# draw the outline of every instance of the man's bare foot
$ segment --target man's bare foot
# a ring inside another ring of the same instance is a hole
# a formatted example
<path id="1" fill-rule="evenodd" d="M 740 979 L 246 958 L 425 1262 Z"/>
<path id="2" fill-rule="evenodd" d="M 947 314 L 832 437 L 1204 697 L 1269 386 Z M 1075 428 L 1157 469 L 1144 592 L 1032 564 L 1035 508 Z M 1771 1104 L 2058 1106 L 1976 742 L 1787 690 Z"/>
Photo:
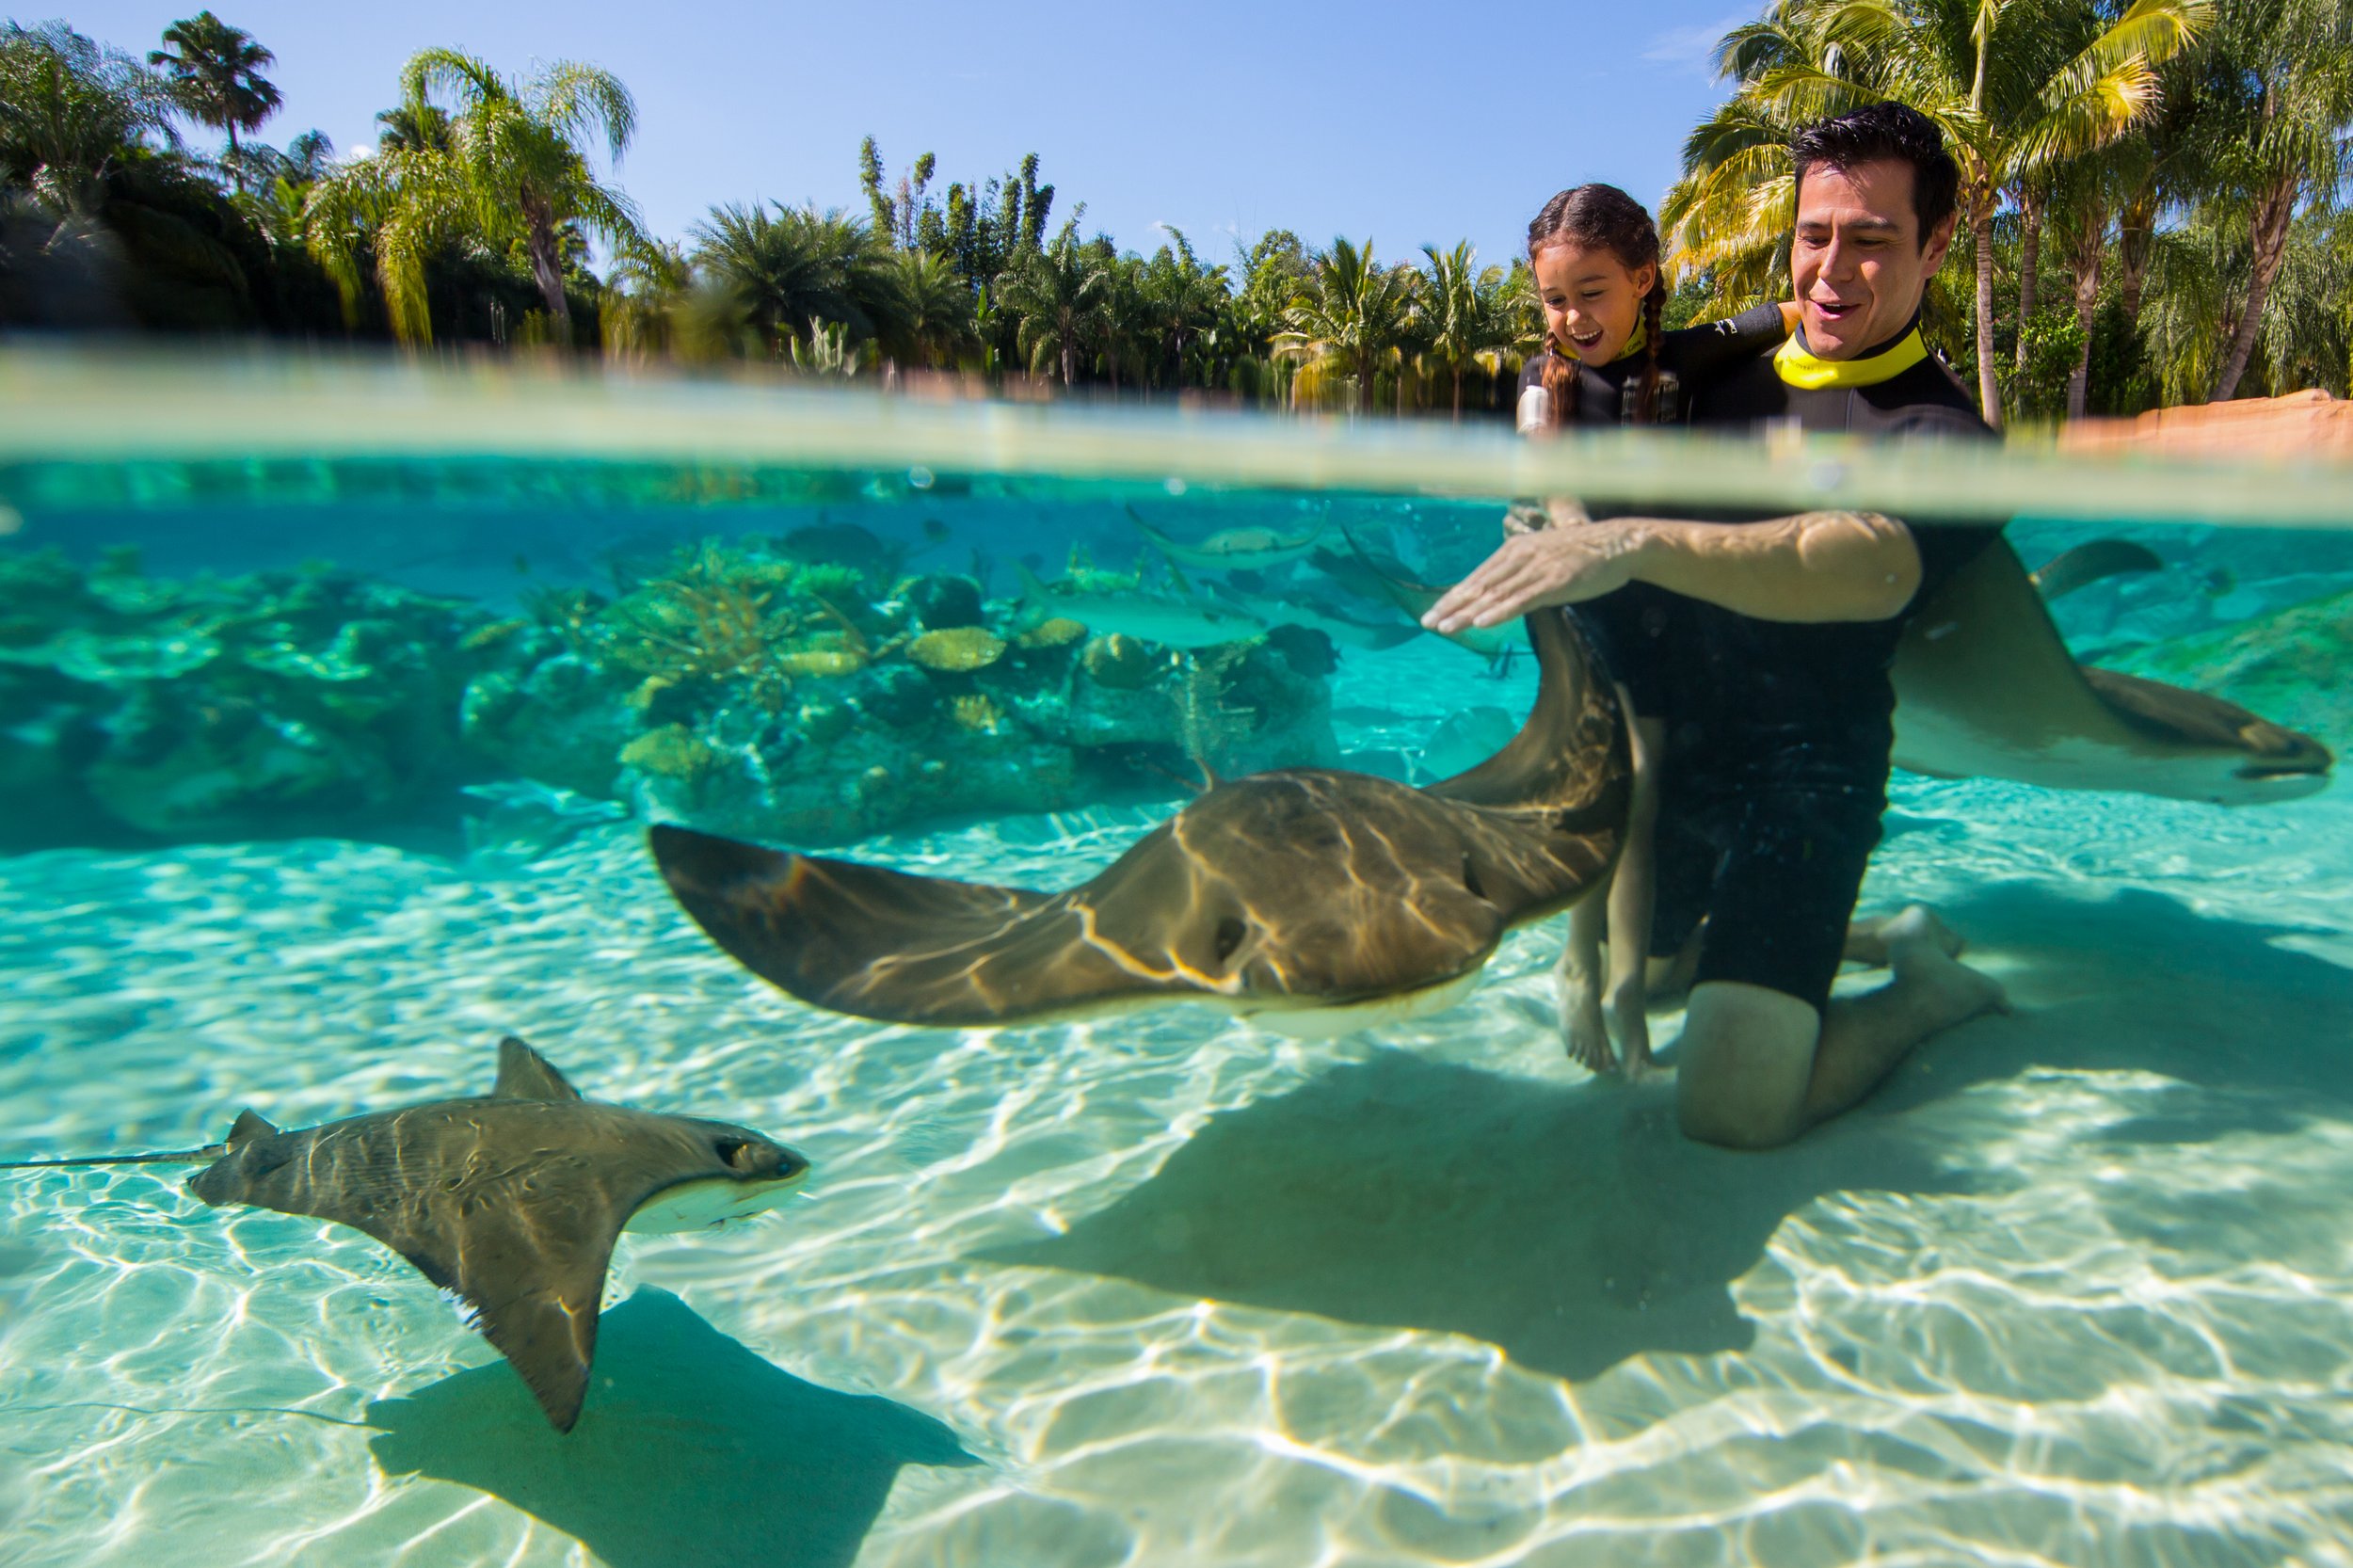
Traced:
<path id="1" fill-rule="evenodd" d="M 1913 904 L 1892 916 L 1851 922 L 1843 955 L 1845 959 L 1874 968 L 1889 967 L 1893 949 L 1899 943 L 1923 940 L 1939 950 L 1946 958 L 1958 958 L 1966 947 L 1964 939 L 1943 921 L 1932 909 L 1923 904 Z"/>
<path id="2" fill-rule="evenodd" d="M 1922 997 L 1940 1000 L 1937 1011 L 1945 1017 L 1943 1029 L 1987 1013 L 2008 1014 L 2011 1009 L 2004 987 L 1993 978 L 1958 961 L 1946 941 L 1958 946 L 1958 939 L 1922 907 L 1915 906 L 1895 920 L 1914 914 L 1929 916 L 1926 921 L 1900 928 L 1889 942 L 1889 965 L 1896 978 Z"/>

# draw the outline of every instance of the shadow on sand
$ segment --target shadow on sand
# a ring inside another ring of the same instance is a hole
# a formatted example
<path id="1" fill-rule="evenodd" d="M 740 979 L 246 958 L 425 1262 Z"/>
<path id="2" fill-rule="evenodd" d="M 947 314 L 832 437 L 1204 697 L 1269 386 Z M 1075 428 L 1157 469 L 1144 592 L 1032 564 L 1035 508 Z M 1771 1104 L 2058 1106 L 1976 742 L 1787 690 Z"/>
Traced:
<path id="1" fill-rule="evenodd" d="M 760 1568 L 840 1568 L 854 1560 L 902 1465 L 964 1466 L 979 1464 L 943 1423 L 882 1398 L 839 1394 L 791 1376 L 712 1327 L 676 1296 L 643 1288 L 601 1318 L 594 1384 L 581 1421 L 568 1437 L 552 1431 L 519 1377 L 498 1361 L 451 1376 L 408 1398 L 375 1402 L 367 1412 L 375 1458 L 388 1475 L 423 1474 L 488 1493 L 574 1538 L 612 1568 L 669 1568 L 680 1562 L 760 1564 Z"/>
<path id="2" fill-rule="evenodd" d="M 2202 916 L 2169 899 L 2137 891 L 2089 902 L 2024 884 L 1994 888 L 1948 912 L 1984 953 L 2003 958 L 2020 1013 L 1974 1022 L 1929 1044 L 1872 1101 L 1781 1151 L 1747 1156 L 1689 1144 L 1675 1129 L 1672 1091 L 1509 1077 L 1391 1052 L 1329 1073 L 1294 1093 L 1216 1116 L 1148 1181 L 1061 1236 L 984 1251 L 984 1260 L 1118 1276 L 1171 1292 L 1377 1326 L 1454 1332 L 1494 1344 L 1525 1368 L 1584 1381 L 1640 1352 L 1711 1353 L 1746 1348 L 1753 1333 L 1730 1294 L 1786 1216 L 1822 1195 L 1857 1189 L 1920 1194 L 1968 1189 L 1906 1112 L 1971 1086 L 2041 1067 L 2141 1070 L 2180 1079 L 2182 1091 L 2105 1137 L 2186 1143 L 2231 1130 L 2290 1130 L 2310 1114 L 2353 1115 L 2353 1050 L 2345 1049 L 2345 1020 L 2353 1017 L 2353 970 L 2273 943 L 2287 932 Z"/>

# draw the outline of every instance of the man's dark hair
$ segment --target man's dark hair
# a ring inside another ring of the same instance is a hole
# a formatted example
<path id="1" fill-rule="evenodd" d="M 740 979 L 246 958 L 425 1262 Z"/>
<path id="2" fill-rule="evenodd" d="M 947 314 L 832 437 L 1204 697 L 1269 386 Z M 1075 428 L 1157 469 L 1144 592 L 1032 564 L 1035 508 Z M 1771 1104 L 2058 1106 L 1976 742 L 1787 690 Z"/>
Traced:
<path id="1" fill-rule="evenodd" d="M 1802 127 L 1791 143 L 1797 187 L 1801 192 L 1807 170 L 1817 165 L 1849 173 L 1868 163 L 1903 162 L 1914 170 L 1913 200 L 1923 247 L 1931 232 L 1954 213 L 1960 177 L 1959 166 L 1945 150 L 1941 131 L 1928 117 L 1898 102 L 1884 101 Z"/>

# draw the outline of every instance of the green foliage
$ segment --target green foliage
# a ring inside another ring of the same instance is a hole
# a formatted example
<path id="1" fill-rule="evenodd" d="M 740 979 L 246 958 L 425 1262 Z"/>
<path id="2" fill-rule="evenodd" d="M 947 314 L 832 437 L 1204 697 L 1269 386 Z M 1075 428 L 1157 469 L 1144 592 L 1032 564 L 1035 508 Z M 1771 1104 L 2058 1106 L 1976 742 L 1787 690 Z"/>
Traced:
<path id="1" fill-rule="evenodd" d="M 2064 411 L 2068 383 L 2083 355 L 2086 344 L 2085 333 L 2072 308 L 2041 311 L 2022 329 L 2020 362 L 2009 390 L 2013 405 L 2027 418 L 2054 419 Z"/>

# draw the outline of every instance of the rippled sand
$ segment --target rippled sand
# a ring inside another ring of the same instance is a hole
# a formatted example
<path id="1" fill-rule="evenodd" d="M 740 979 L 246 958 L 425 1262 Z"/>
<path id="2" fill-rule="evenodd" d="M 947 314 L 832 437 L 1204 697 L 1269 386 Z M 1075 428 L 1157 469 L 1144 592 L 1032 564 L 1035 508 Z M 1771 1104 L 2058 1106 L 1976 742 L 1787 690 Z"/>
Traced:
<path id="1" fill-rule="evenodd" d="M 1556 928 L 1514 936 L 1470 1003 L 1413 1025 L 1318 1044 L 1273 1038 L 1194 1010 L 988 1035 L 882 1029 L 805 1011 L 729 964 L 673 910 L 630 828 L 600 828 L 514 875 L 371 844 L 318 841 L 140 854 L 58 852 L 0 863 L 0 1143 L 22 1154 L 202 1144 L 246 1103 L 289 1126 L 488 1086 L 501 1032 L 529 1036 L 594 1096 L 748 1121 L 814 1157 L 813 1200 L 739 1232 L 624 1243 L 586 1414 L 569 1440 L 549 1432 L 519 1381 L 407 1265 L 356 1233 L 264 1212 L 205 1210 L 164 1170 L 0 1176 L 0 1560 L 27 1568 L 105 1563 L 1145 1564 L 2326 1563 L 2353 1561 L 2353 806 L 2343 792 L 2259 812 L 1905 780 L 1866 902 L 1935 901 L 2020 1005 L 1933 1042 L 1867 1107 L 1777 1155 L 1736 1157 L 1679 1140 L 1667 1089 L 1597 1085 L 1567 1064 L 1547 1021 Z M 964 875 L 1057 884 L 1114 854 L 1150 813 L 1110 810 L 880 841 L 869 854 Z M 1339 698 L 1415 709 L 1398 680 Z"/>

